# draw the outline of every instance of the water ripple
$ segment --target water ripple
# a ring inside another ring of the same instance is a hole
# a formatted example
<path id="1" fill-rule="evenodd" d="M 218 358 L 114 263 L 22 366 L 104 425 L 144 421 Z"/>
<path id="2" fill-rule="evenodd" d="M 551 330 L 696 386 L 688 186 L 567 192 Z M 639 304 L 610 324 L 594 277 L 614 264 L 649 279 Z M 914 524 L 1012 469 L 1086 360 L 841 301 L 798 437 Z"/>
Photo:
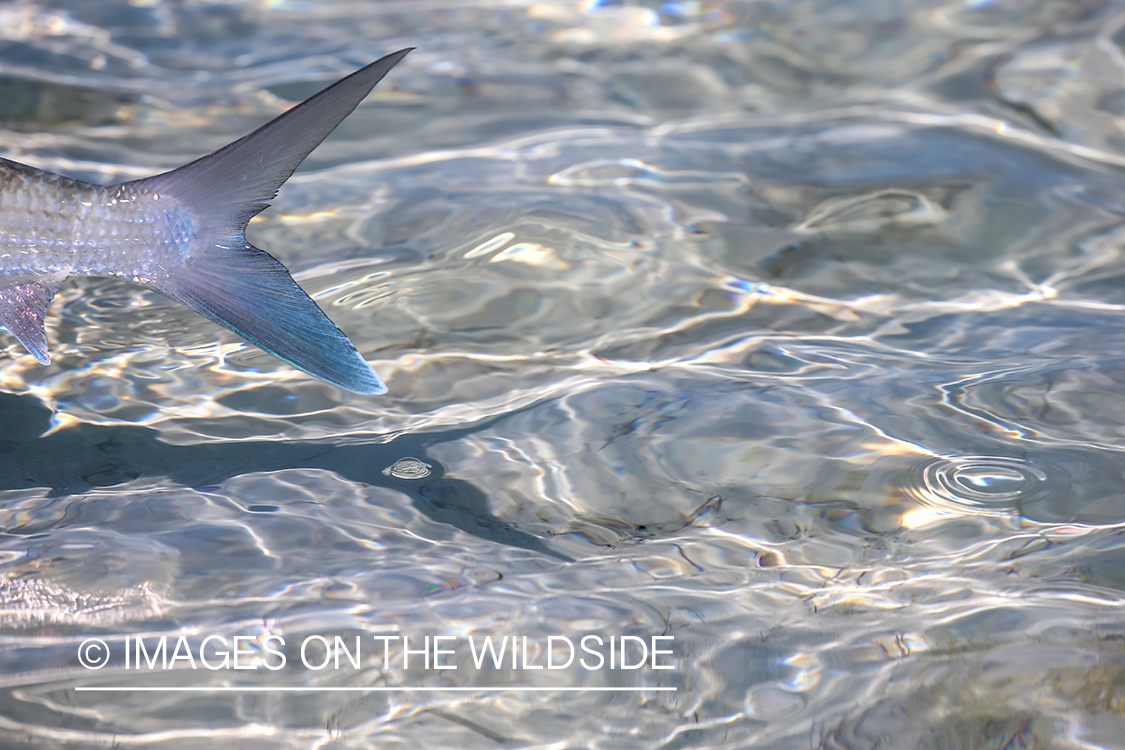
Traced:
<path id="1" fill-rule="evenodd" d="M 186 2 L 0 3 L 0 108 L 5 156 L 86 179 L 125 180 L 172 168 L 235 140 L 331 81 L 394 48 L 418 47 L 322 146 L 249 227 L 249 238 L 281 259 L 391 386 L 384 398 L 356 397 L 307 377 L 161 296 L 108 278 L 67 282 L 48 315 L 53 364 L 42 368 L 5 333 L 0 344 L 0 746 L 302 747 L 877 748 L 1119 746 L 1123 675 L 1121 455 L 1125 437 L 1125 324 L 1121 8 L 1106 2 L 903 0 L 882 3 L 506 0 Z M 268 696 L 74 693 L 95 680 L 75 663 L 75 648 L 89 636 L 119 647 L 127 635 L 198 639 L 210 632 L 249 637 L 257 660 L 266 636 L 545 638 L 587 634 L 675 637 L 676 670 L 557 671 L 478 666 L 462 648 L 449 672 L 364 661 L 354 672 L 100 671 L 112 683 L 207 686 L 240 681 L 289 686 L 676 687 L 664 693 L 306 693 Z"/>
<path id="2" fill-rule="evenodd" d="M 921 497 L 938 505 L 953 506 L 984 514 L 1017 512 L 1020 506 L 1051 490 L 1047 475 L 1034 465 L 1021 459 L 983 456 L 959 456 L 938 459 L 926 465 L 921 471 L 919 484 L 911 489 Z"/>

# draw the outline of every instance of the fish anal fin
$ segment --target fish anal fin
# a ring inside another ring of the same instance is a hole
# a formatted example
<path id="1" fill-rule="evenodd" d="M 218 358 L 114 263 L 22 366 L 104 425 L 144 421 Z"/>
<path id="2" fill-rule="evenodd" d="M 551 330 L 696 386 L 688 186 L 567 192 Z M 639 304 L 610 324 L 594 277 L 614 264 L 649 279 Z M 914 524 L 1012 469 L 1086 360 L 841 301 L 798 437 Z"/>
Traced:
<path id="1" fill-rule="evenodd" d="M 32 279 L 21 277 L 12 279 L 0 279 L 0 321 L 35 358 L 41 365 L 50 365 L 50 360 L 45 325 L 45 317 L 47 309 L 59 285 L 59 281 L 48 279 Z"/>

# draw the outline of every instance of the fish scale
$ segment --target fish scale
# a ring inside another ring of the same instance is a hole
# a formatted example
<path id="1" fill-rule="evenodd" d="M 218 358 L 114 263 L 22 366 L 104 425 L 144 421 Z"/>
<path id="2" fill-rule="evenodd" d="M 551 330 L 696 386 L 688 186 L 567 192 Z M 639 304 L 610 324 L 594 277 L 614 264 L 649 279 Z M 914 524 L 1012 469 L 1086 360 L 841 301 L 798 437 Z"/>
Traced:
<path id="1" fill-rule="evenodd" d="M 0 164 L 0 274 L 5 277 L 57 273 L 72 275 L 117 277 L 144 284 L 189 245 L 190 237 L 178 229 L 184 222 L 183 213 L 127 186 L 97 186 L 7 162 Z"/>
<path id="2" fill-rule="evenodd" d="M 245 137 L 209 155 L 167 173 L 114 186 L 94 185 L 0 158 L 0 321 L 41 364 L 50 364 L 44 319 L 48 306 L 62 280 L 71 275 L 122 278 L 157 291 L 220 324 L 300 370 L 352 392 L 371 395 L 386 393 L 386 386 L 350 342 L 271 255 L 245 241 L 245 228 L 249 219 L 264 209 L 298 165 L 411 49 L 404 49 L 386 56 L 334 84 Z"/>

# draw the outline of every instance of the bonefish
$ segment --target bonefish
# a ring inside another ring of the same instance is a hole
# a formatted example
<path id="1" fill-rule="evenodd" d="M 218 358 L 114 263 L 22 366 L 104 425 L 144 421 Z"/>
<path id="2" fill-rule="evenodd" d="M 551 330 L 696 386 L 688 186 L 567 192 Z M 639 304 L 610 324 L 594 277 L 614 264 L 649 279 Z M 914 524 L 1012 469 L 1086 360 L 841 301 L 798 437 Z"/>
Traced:
<path id="1" fill-rule="evenodd" d="M 86 183 L 0 158 L 0 321 L 43 366 L 50 363 L 44 318 L 48 306 L 63 279 L 71 275 L 121 278 L 157 291 L 220 324 L 296 368 L 352 392 L 379 395 L 388 389 L 351 343 L 292 278 L 281 262 L 245 241 L 246 222 L 266 208 L 295 169 L 411 49 L 404 49 L 384 57 L 334 84 L 246 136 L 209 155 L 164 174 L 111 186 Z"/>

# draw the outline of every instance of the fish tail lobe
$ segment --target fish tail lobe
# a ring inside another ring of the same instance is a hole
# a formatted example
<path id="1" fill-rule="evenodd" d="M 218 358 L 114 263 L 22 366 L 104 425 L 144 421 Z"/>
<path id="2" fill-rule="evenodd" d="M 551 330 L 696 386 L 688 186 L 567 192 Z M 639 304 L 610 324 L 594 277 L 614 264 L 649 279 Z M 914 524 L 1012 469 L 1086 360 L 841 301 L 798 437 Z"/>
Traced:
<path id="1" fill-rule="evenodd" d="M 192 249 L 192 263 L 174 270 L 150 285 L 158 291 L 232 331 L 299 370 L 355 393 L 377 395 L 387 393 L 387 387 L 346 337 L 296 283 L 282 264 L 267 253 L 249 244 L 235 247 L 215 246 Z"/>

